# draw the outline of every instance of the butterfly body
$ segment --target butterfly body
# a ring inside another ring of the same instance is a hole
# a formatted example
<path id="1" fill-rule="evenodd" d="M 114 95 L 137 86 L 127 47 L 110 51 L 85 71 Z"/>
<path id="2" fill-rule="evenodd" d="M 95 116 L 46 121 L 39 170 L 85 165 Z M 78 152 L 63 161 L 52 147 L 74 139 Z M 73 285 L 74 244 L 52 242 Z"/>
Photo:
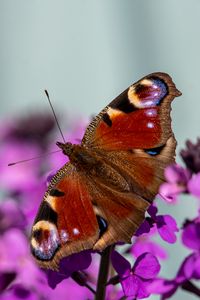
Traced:
<path id="1" fill-rule="evenodd" d="M 74 145 L 70 143 L 57 143 L 58 147 L 62 149 L 63 153 L 69 157 L 70 162 L 63 166 L 53 178 L 45 195 L 32 229 L 31 246 L 32 252 L 40 266 L 53 269 L 57 269 L 61 258 L 86 249 L 102 250 L 109 245 L 120 241 L 125 242 L 130 242 L 132 236 L 144 219 L 145 212 L 157 193 L 159 186 L 163 181 L 164 168 L 170 163 L 174 161 L 176 142 L 171 127 L 170 111 L 173 98 L 180 95 L 169 75 L 162 73 L 154 73 L 149 75 L 132 85 L 106 107 L 100 113 L 91 123 L 87 129 L 80 145 Z"/>
<path id="2" fill-rule="evenodd" d="M 92 181 L 94 177 L 99 180 L 110 186 L 115 186 L 116 189 L 123 191 L 130 190 L 127 182 L 119 172 L 113 167 L 109 163 L 105 162 L 105 158 L 100 155 L 94 151 L 92 151 L 83 146 L 79 145 L 73 145 L 69 143 L 64 144 L 62 143 L 56 143 L 62 149 L 64 154 L 68 155 L 71 163 L 76 169 L 76 171 L 82 173 L 82 175 Z"/>

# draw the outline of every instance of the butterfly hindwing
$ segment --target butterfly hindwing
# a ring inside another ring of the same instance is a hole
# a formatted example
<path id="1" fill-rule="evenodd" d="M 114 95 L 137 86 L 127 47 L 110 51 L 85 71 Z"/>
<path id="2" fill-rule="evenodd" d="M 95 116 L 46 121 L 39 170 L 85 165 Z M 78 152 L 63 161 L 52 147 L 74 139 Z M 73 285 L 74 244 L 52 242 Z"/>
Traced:
<path id="1" fill-rule="evenodd" d="M 129 183 L 129 187 L 131 192 L 142 197 L 151 203 L 158 191 L 159 186 L 164 180 L 164 170 L 166 166 L 174 162 L 175 155 L 176 141 L 172 133 L 172 135 L 163 146 L 149 150 L 150 149 L 136 149 L 117 151 L 97 151 L 95 155 L 99 155 L 106 164 L 110 166 L 117 172 Z"/>
<path id="2" fill-rule="evenodd" d="M 113 185 L 112 187 L 107 184 L 105 179 L 104 183 L 99 181 L 97 177 L 87 182 L 91 190 L 91 194 L 93 195 L 94 202 L 93 202 L 95 214 L 104 220 L 107 225 L 106 228 L 95 244 L 94 243 L 93 249 L 102 251 L 104 249 L 108 246 L 115 243 L 120 242 L 131 243 L 131 238 L 138 228 L 144 219 L 145 212 L 149 205 L 148 201 L 145 200 L 141 197 L 130 191 L 123 191 L 117 190 Z"/>
<path id="3" fill-rule="evenodd" d="M 91 248 L 97 240 L 99 235 L 99 229 L 97 220 L 93 210 L 91 196 L 80 174 L 74 170 L 73 166 L 69 163 L 60 170 L 53 179 L 50 185 L 42 203 L 32 229 L 31 245 L 32 253 L 36 258 L 41 267 L 56 269 L 61 258 L 80 251 L 82 250 Z"/>

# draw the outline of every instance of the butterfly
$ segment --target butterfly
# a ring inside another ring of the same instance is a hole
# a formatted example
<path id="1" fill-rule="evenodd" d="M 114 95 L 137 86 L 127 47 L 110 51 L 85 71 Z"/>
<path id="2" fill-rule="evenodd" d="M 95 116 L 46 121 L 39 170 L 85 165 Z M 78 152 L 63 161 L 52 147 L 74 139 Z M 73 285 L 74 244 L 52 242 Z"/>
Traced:
<path id="1" fill-rule="evenodd" d="M 157 72 L 144 77 L 125 90 L 96 116 L 87 128 L 80 145 L 57 142 L 57 146 L 69 157 L 70 162 L 65 164 L 56 174 L 51 181 L 34 222 L 31 235 L 31 251 L 37 262 L 41 267 L 57 270 L 61 259 L 72 254 L 88 249 L 101 251 L 110 245 L 119 242 L 130 243 L 133 235 L 144 220 L 145 212 L 157 194 L 159 186 L 164 180 L 164 170 L 166 166 L 174 161 L 175 155 L 176 141 L 172 131 L 170 113 L 172 100 L 181 94 L 177 89 L 171 78 L 168 74 Z"/>

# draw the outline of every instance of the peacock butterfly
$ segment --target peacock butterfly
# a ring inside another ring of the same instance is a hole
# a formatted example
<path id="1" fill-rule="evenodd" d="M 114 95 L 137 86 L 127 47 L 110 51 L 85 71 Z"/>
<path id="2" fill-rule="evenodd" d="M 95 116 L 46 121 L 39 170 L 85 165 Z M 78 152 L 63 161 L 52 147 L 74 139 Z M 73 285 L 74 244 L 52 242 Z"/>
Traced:
<path id="1" fill-rule="evenodd" d="M 31 243 L 31 250 L 39 265 L 44 268 L 57 269 L 62 258 L 86 249 L 91 249 L 101 251 L 108 246 L 119 241 L 129 243 L 133 235 L 143 221 L 145 212 L 157 193 L 159 185 L 163 182 L 163 171 L 168 164 L 174 161 L 176 142 L 171 127 L 170 113 L 172 100 L 181 94 L 176 88 L 170 76 L 164 73 L 157 72 L 146 76 L 125 90 L 96 116 L 88 127 L 80 145 L 74 145 L 68 142 L 64 143 L 57 142 L 57 146 L 69 157 L 70 162 L 65 164 L 52 179 L 40 207 L 32 228 Z"/>

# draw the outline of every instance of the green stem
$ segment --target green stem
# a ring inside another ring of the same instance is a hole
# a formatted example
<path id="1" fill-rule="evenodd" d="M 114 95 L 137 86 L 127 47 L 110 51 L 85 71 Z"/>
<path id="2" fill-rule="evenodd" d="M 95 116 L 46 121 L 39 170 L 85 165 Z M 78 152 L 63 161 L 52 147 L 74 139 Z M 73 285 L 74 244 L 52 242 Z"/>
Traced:
<path id="1" fill-rule="evenodd" d="M 106 291 L 106 285 L 108 276 L 110 259 L 110 255 L 112 248 L 112 246 L 109 246 L 102 252 L 100 264 L 98 277 L 96 294 L 95 299 L 96 300 L 103 300 L 105 299 Z"/>

